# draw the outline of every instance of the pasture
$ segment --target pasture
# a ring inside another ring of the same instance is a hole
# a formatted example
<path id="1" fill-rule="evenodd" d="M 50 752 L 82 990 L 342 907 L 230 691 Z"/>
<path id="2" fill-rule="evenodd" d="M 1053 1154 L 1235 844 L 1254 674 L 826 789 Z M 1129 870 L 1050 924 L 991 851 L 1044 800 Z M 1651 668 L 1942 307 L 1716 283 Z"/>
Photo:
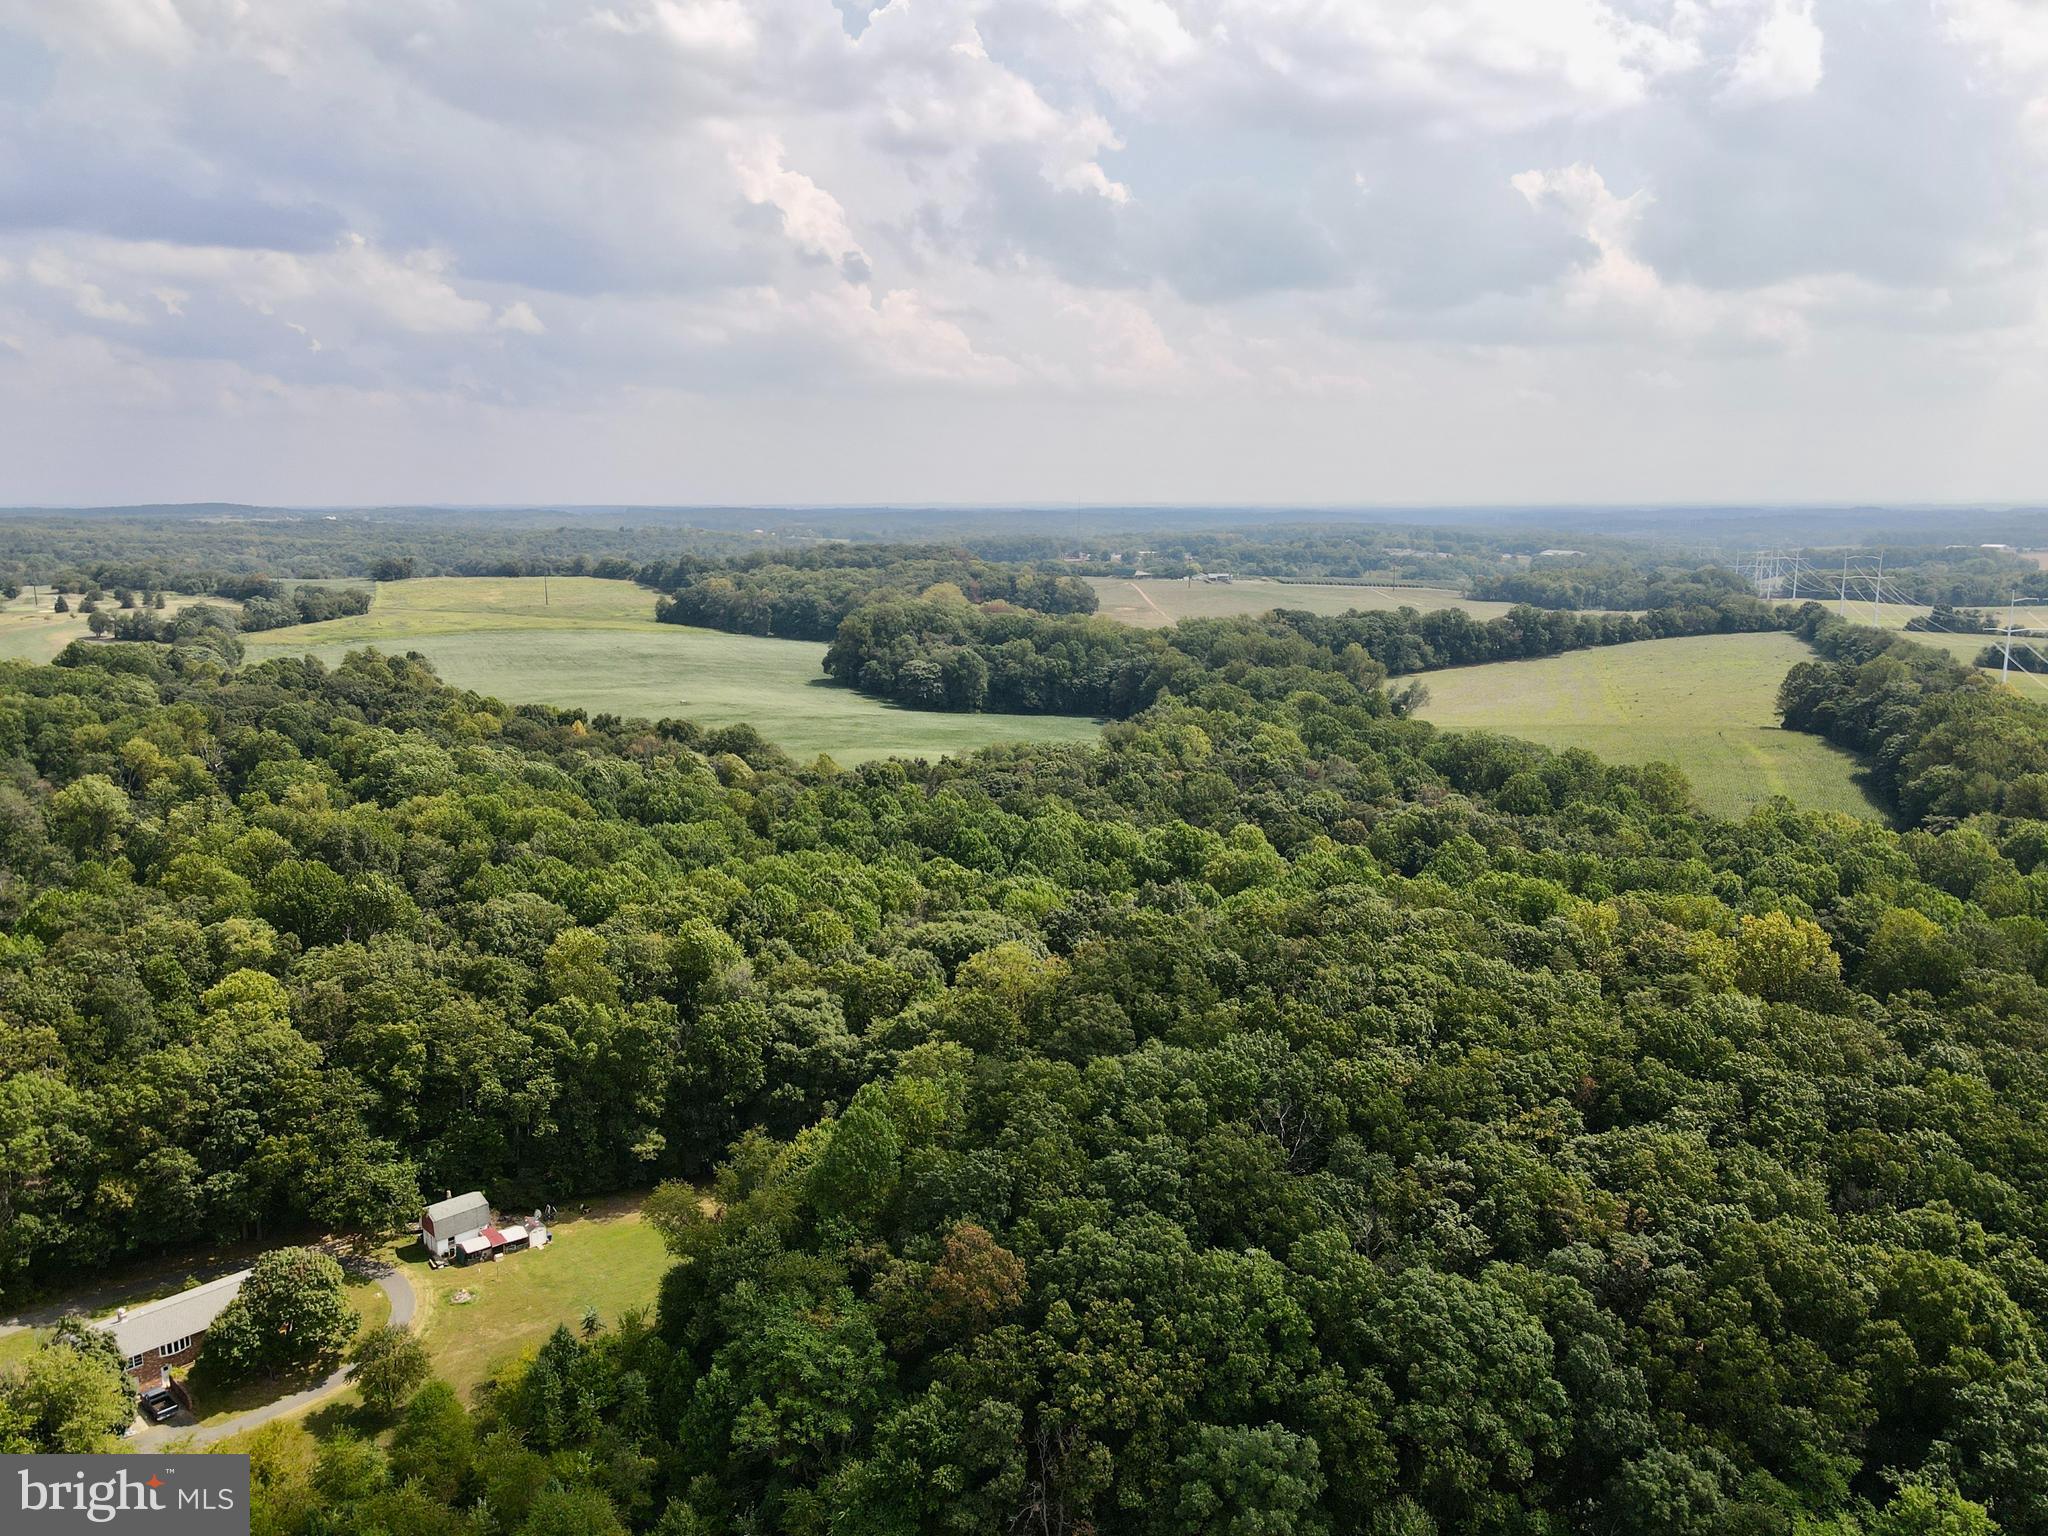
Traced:
<path id="1" fill-rule="evenodd" d="M 1287 583 L 1264 579 L 1245 579 L 1227 583 L 1191 583 L 1169 579 L 1136 581 L 1123 578 L 1087 577 L 1099 597 L 1098 615 L 1143 628 L 1162 628 L 1184 618 L 1210 618 L 1263 614 L 1278 606 L 1325 615 L 1364 610 L 1392 610 L 1407 606 L 1423 611 L 1458 605 L 1482 620 L 1505 614 L 1513 604 L 1469 601 L 1449 588 L 1395 588 L 1329 583 Z"/>
<path id="2" fill-rule="evenodd" d="M 822 643 L 746 636 L 654 622 L 654 593 L 628 583 L 581 577 L 535 578 L 436 578 L 381 585 L 369 614 L 244 636 L 250 662 L 281 654 L 312 654 L 331 665 L 356 648 L 421 652 L 448 683 L 503 699 L 648 718 L 689 718 L 708 726 L 747 723 L 801 760 L 826 752 L 845 765 L 885 756 L 937 756 L 1009 741 L 1087 741 L 1097 735 L 1097 722 L 1077 717 L 939 713 L 903 709 L 830 683 L 821 671 Z"/>
<path id="3" fill-rule="evenodd" d="M 54 611 L 54 594 L 46 587 L 37 592 L 25 590 L 16 599 L 0 600 L 0 660 L 16 659 L 39 663 L 52 660 L 73 640 L 91 637 L 87 615 L 77 612 L 78 593 L 67 595 L 73 611 L 61 614 Z M 232 610 L 240 605 L 227 599 L 166 593 L 166 613 L 197 603 L 210 603 Z M 99 605 L 111 615 L 121 611 L 110 597 Z"/>
<path id="4" fill-rule="evenodd" d="M 1422 674 L 1431 696 L 1421 716 L 1445 728 L 1487 730 L 1561 749 L 1582 748 L 1615 763 L 1671 762 L 1686 774 L 1702 806 L 1734 817 L 1776 794 L 1804 807 L 1875 818 L 1881 813 L 1855 781 L 1856 761 L 1817 737 L 1781 729 L 1774 707 L 1778 686 L 1792 666 L 1814 654 L 1794 636 L 1741 633 L 1654 641 Z"/>

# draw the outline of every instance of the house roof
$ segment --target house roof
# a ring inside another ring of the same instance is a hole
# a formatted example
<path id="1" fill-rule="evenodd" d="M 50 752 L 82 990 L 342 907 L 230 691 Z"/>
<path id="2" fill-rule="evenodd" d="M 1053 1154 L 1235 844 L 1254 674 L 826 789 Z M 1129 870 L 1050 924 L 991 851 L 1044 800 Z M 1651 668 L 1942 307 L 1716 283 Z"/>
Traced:
<path id="1" fill-rule="evenodd" d="M 166 1298 L 127 1310 L 124 1315 L 102 1320 L 94 1325 L 112 1333 L 123 1357 L 130 1357 L 199 1332 L 210 1326 L 236 1296 L 250 1271 L 242 1270 Z"/>
<path id="2" fill-rule="evenodd" d="M 432 1228 L 438 1236 L 472 1230 L 489 1224 L 491 1217 L 490 1203 L 480 1191 L 472 1191 L 427 1206 L 423 1212 L 422 1224 Z"/>

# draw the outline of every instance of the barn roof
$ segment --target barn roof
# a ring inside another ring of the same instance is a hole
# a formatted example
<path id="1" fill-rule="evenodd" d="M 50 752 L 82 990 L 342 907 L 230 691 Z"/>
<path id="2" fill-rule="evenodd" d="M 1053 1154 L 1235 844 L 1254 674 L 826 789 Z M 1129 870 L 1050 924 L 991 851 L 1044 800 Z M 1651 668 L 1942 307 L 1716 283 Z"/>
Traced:
<path id="1" fill-rule="evenodd" d="M 430 1226 L 438 1234 L 467 1231 L 489 1224 L 491 1217 L 490 1203 L 480 1191 L 473 1191 L 429 1205 L 422 1214 L 423 1225 Z"/>

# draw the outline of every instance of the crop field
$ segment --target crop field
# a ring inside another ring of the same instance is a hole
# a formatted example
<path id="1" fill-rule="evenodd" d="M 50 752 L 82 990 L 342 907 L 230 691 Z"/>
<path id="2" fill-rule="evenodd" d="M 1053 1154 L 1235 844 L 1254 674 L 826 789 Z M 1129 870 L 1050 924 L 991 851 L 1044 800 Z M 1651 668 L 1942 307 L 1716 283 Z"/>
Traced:
<path id="1" fill-rule="evenodd" d="M 1854 758 L 1813 736 L 1779 728 L 1774 705 L 1777 688 L 1791 666 L 1814 655 L 1800 640 L 1782 634 L 1742 634 L 1662 640 L 1423 674 L 1431 696 L 1422 717 L 1447 728 L 1488 730 L 1558 748 L 1582 748 L 1611 761 L 1633 763 L 1661 760 L 1680 766 L 1704 807 L 1735 817 L 1776 794 L 1805 807 L 1876 818 L 1880 813 L 1856 782 Z"/>
<path id="2" fill-rule="evenodd" d="M 887 756 L 936 756 L 1008 741 L 1081 741 L 1095 738 L 1098 723 L 1078 717 L 937 713 L 899 708 L 830 683 L 821 671 L 824 644 L 738 635 L 654 622 L 654 594 L 631 583 L 567 577 L 541 578 L 436 578 L 381 585 L 369 614 L 246 635 L 249 660 L 282 654 L 313 654 L 329 664 L 364 646 L 426 655 L 446 682 L 513 702 L 532 702 L 649 718 L 688 718 L 710 726 L 748 722 L 800 760 L 823 752 L 846 764 Z"/>
<path id="3" fill-rule="evenodd" d="M 1279 606 L 1326 615 L 1358 610 L 1392 610 L 1407 606 L 1423 611 L 1458 605 L 1482 620 L 1507 613 L 1511 603 L 1467 601 L 1455 590 L 1444 588 L 1394 588 L 1337 584 L 1286 583 L 1252 578 L 1228 583 L 1188 583 L 1177 579 L 1136 581 L 1123 578 L 1085 577 L 1098 594 L 1100 615 L 1143 628 L 1164 627 L 1184 618 L 1212 618 L 1264 613 Z"/>
<path id="4" fill-rule="evenodd" d="M 74 610 L 63 614 L 54 612 L 54 595 L 46 588 L 36 594 L 26 591 L 13 600 L 0 600 L 0 659 L 17 659 L 40 663 L 53 659 L 73 640 L 90 637 L 87 615 L 76 612 L 78 594 L 68 594 Z M 235 609 L 240 605 L 226 599 L 166 594 L 166 613 L 194 603 L 204 602 Z M 111 615 L 121 611 L 110 598 L 100 606 Z"/>

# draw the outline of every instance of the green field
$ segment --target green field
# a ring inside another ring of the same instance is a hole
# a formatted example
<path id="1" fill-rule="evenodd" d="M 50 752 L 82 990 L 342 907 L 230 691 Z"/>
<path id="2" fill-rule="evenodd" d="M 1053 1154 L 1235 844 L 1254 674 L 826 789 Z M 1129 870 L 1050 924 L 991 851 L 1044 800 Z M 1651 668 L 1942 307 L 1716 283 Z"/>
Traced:
<path id="1" fill-rule="evenodd" d="M 710 726 L 748 722 L 800 760 L 825 752 L 843 764 L 887 756 L 938 756 L 1007 741 L 1083 741 L 1095 738 L 1098 723 L 1077 717 L 947 714 L 903 709 L 829 683 L 820 668 L 826 646 L 655 623 L 653 593 L 629 583 L 568 577 L 540 578 L 436 578 L 381 585 L 369 614 L 246 635 L 248 659 L 308 652 L 331 664 L 362 646 L 427 655 L 446 682 L 504 699 L 649 718 L 688 718 Z"/>
<path id="2" fill-rule="evenodd" d="M 1178 579 L 1134 581 L 1122 578 L 1085 577 L 1098 594 L 1099 615 L 1139 627 L 1160 628 L 1184 618 L 1255 615 L 1280 606 L 1327 616 L 1355 610 L 1392 610 L 1405 606 L 1424 611 L 1458 605 L 1482 620 L 1505 614 L 1513 605 L 1507 603 L 1470 601 L 1448 588 L 1391 588 L 1340 584 L 1286 583 L 1263 579 L 1246 579 L 1228 583 L 1189 583 Z"/>
<path id="3" fill-rule="evenodd" d="M 1814 654 L 1796 638 L 1780 634 L 1745 634 L 1648 641 L 1545 658 L 1439 671 L 1422 676 L 1431 696 L 1422 717 L 1449 728 L 1488 730 L 1562 749 L 1579 747 L 1616 763 L 1667 761 L 1683 769 L 1704 807 L 1737 817 L 1762 800 L 1781 793 L 1803 807 L 1876 817 L 1881 813 L 1854 781 L 1855 759 L 1816 737 L 1779 728 L 1774 705 L 1777 688 L 1790 667 Z"/>
<path id="4" fill-rule="evenodd" d="M 428 1349 L 434 1373 L 449 1382 L 467 1399 L 475 1387 L 500 1367 L 539 1345 L 560 1324 L 576 1329 L 586 1309 L 595 1308 L 607 1325 L 628 1309 L 653 1307 L 660 1279 L 671 1262 L 658 1234 L 628 1205 L 578 1219 L 564 1219 L 552 1229 L 554 1240 L 544 1248 L 511 1254 L 495 1262 L 431 1270 L 417 1241 L 399 1248 L 393 1256 L 413 1286 L 418 1301 L 414 1325 Z M 473 1298 L 459 1304 L 451 1298 L 465 1291 Z"/>
<path id="5" fill-rule="evenodd" d="M 54 594 L 46 588 L 37 593 L 26 591 L 13 600 L 0 600 L 0 659 L 17 659 L 40 663 L 53 659 L 73 640 L 91 637 L 87 615 L 77 612 L 78 594 L 68 594 L 73 611 L 61 615 L 54 611 Z M 234 610 L 239 604 L 225 599 L 166 594 L 166 613 L 194 603 L 206 602 Z M 110 597 L 100 604 L 108 614 L 119 614 L 119 607 Z"/>

